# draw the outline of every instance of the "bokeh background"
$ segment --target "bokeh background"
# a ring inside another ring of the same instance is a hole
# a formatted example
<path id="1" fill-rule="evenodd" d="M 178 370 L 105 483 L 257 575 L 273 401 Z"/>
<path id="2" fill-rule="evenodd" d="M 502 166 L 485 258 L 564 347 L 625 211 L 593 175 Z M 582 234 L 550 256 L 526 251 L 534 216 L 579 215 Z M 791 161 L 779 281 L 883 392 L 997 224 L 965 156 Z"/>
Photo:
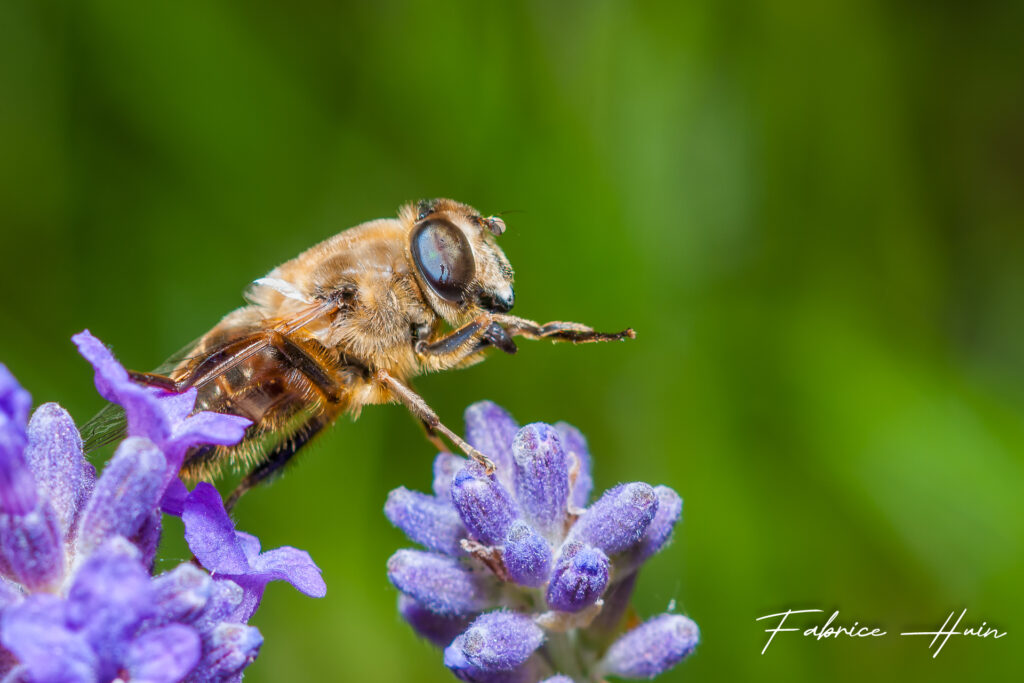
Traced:
<path id="1" fill-rule="evenodd" d="M 265 3 L 6 0 L 0 7 L 0 357 L 40 401 L 60 400 L 82 421 L 103 405 L 68 337 L 87 326 L 136 369 L 152 368 L 239 303 L 245 283 L 325 237 L 419 197 L 452 196 L 488 213 L 508 211 L 502 244 L 517 271 L 517 313 L 537 319 L 576 319 L 605 329 L 637 328 L 634 343 L 581 347 L 523 343 L 518 357 L 497 357 L 471 370 L 424 378 L 417 386 L 450 424 L 471 401 L 490 397 L 524 421 L 568 419 L 590 436 L 600 488 L 631 479 L 672 485 L 687 501 L 675 543 L 643 570 L 636 603 L 643 616 L 674 607 L 698 620 L 704 635 L 697 653 L 663 680 L 1006 680 L 1024 669 L 1024 95 L 1021 3 L 755 2 Z M 260 534 L 266 547 L 289 544 L 309 550 L 324 571 L 329 596 L 317 602 L 274 584 L 255 620 L 267 641 L 247 680 L 446 681 L 439 655 L 399 622 L 383 564 L 405 541 L 380 513 L 387 491 L 399 485 L 428 489 L 432 451 L 401 407 L 378 407 L 336 425 L 282 482 L 249 494 L 238 510 L 239 527 Z M 764 613 L 815 606 L 893 632 L 936 628 L 954 608 L 1010 632 L 1000 642 L 951 640 L 933 662 L 924 637 L 818 643 L 784 633 L 762 657 Z"/>

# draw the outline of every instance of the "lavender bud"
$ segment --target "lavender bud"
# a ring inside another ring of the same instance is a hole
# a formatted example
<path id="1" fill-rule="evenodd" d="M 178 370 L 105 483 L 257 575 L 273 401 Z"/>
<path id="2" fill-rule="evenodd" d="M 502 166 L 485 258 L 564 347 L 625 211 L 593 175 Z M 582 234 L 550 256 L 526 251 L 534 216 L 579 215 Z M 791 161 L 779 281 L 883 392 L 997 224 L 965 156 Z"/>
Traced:
<path id="1" fill-rule="evenodd" d="M 699 639 L 698 625 L 684 615 L 664 614 L 653 618 L 621 636 L 609 649 L 603 661 L 604 671 L 612 675 L 636 679 L 654 678 L 674 666 L 693 651 Z"/>
<path id="2" fill-rule="evenodd" d="M 391 523 L 400 529 L 412 540 L 431 550 L 451 555 L 461 554 L 460 540 L 466 537 L 466 531 L 455 509 L 444 500 L 400 487 L 390 492 L 384 510 Z"/>
<path id="3" fill-rule="evenodd" d="M 206 654 L 193 672 L 190 680 L 209 682 L 222 680 L 239 673 L 255 659 L 263 643 L 263 638 L 258 629 L 243 624 L 224 622 L 214 628 L 205 645 Z"/>
<path id="4" fill-rule="evenodd" d="M 86 555 L 112 536 L 134 537 L 139 531 L 147 516 L 157 508 L 163 488 L 164 476 L 167 465 L 163 453 L 150 440 L 139 437 L 129 437 L 122 442 L 100 477 L 82 515 L 77 549 Z"/>
<path id="5" fill-rule="evenodd" d="M 64 575 L 65 561 L 62 533 L 56 512 L 46 499 L 36 498 L 35 508 L 25 514 L 8 514 L 0 512 L 0 566 L 23 585 L 32 590 L 41 590 L 53 585 Z"/>
<path id="6" fill-rule="evenodd" d="M 190 624 L 198 618 L 207 604 L 213 591 L 213 581 L 208 574 L 192 564 L 182 564 L 172 570 L 156 577 L 152 581 L 158 613 L 156 618 L 159 623 L 177 622 Z"/>
<path id="7" fill-rule="evenodd" d="M 530 587 L 539 587 L 547 581 L 551 571 L 552 553 L 548 542 L 527 523 L 519 520 L 512 524 L 505 540 L 504 561 L 509 577 L 518 584 Z"/>
<path id="8" fill-rule="evenodd" d="M 219 623 L 228 618 L 241 606 L 245 596 L 245 592 L 243 588 L 233 581 L 228 579 L 214 579 L 212 583 L 210 596 L 202 610 L 195 618 L 193 625 L 204 638 L 208 638 Z"/>
<path id="9" fill-rule="evenodd" d="M 657 512 L 658 500 L 653 488 L 645 483 L 638 482 L 620 485 L 609 490 L 582 515 L 572 529 L 568 539 L 582 541 L 601 549 L 608 555 L 613 555 L 629 548 L 640 541 Z"/>
<path id="10" fill-rule="evenodd" d="M 83 504 L 91 489 L 91 469 L 83 466 L 84 460 L 81 437 L 70 415 L 57 403 L 48 403 L 40 406 L 33 414 L 27 429 L 27 443 L 25 458 L 35 477 L 38 489 L 45 492 L 57 514 L 62 531 L 66 535 L 79 508 Z"/>
<path id="11" fill-rule="evenodd" d="M 436 614 L 447 616 L 463 615 L 480 611 L 488 605 L 489 599 L 485 578 L 470 571 L 454 558 L 421 551 L 404 549 L 396 552 L 389 560 L 387 566 L 389 579 L 399 590 L 408 595 Z"/>
<path id="12" fill-rule="evenodd" d="M 34 479 L 24 457 L 24 452 L 27 442 L 25 423 L 31 404 L 31 397 L 18 383 L 4 365 L 0 363 L 0 513 L 19 515 L 27 514 L 36 507 L 37 493 Z"/>
<path id="13" fill-rule="evenodd" d="M 400 593 L 398 603 L 398 608 L 401 615 L 420 636 L 425 638 L 441 649 L 447 647 L 457 635 L 467 628 L 470 622 L 468 617 L 449 617 L 436 614 L 406 595 Z"/>
<path id="14" fill-rule="evenodd" d="M 504 484 L 510 485 L 513 468 L 512 443 L 519 426 L 508 412 L 493 402 L 487 401 L 480 401 L 469 406 L 465 411 L 466 441 L 492 459 L 497 469 L 498 476 Z"/>
<path id="15" fill-rule="evenodd" d="M 446 501 L 450 499 L 450 489 L 456 473 L 468 462 L 466 458 L 447 452 L 442 452 L 437 455 L 434 462 L 433 471 L 434 476 L 432 486 L 435 495 L 438 499 Z"/>
<path id="16" fill-rule="evenodd" d="M 576 475 L 571 485 L 570 504 L 581 509 L 586 507 L 593 488 L 592 467 L 592 459 L 590 455 L 586 440 L 580 431 L 566 422 L 558 422 L 553 425 L 557 432 L 563 449 L 569 459 L 569 469 L 572 473 L 575 467 Z"/>
<path id="17" fill-rule="evenodd" d="M 555 429 L 543 423 L 536 423 L 523 427 L 516 435 L 512 446 L 516 469 L 516 490 L 525 518 L 547 537 L 560 537 L 564 526 L 569 495 L 568 462 Z"/>
<path id="18" fill-rule="evenodd" d="M 196 666 L 201 654 L 200 638 L 193 628 L 179 624 L 172 624 L 146 632 L 132 641 L 123 664 L 129 675 L 129 680 L 157 683 L 180 681 Z"/>
<path id="19" fill-rule="evenodd" d="M 511 671 L 523 665 L 544 640 L 544 632 L 529 615 L 501 610 L 484 614 L 477 618 L 464 633 L 457 637 L 445 652 L 445 663 L 451 668 L 450 663 L 468 662 L 470 666 L 485 672 Z"/>
<path id="20" fill-rule="evenodd" d="M 487 545 L 498 545 L 502 543 L 511 524 L 518 516 L 514 500 L 505 488 L 491 475 L 487 475 L 479 464 L 474 462 L 468 464 L 456 474 L 451 490 L 451 500 L 471 537 Z"/>
<path id="21" fill-rule="evenodd" d="M 570 677 L 560 674 L 559 674 L 543 680 L 541 683 L 573 683 L 573 681 Z"/>
<path id="22" fill-rule="evenodd" d="M 658 500 L 657 512 L 640 541 L 627 554 L 616 566 L 621 571 L 632 571 L 637 568 L 645 561 L 658 552 L 666 545 L 670 538 L 674 527 L 681 516 L 683 501 L 673 489 L 665 486 L 658 486 L 653 488 Z"/>
<path id="23" fill-rule="evenodd" d="M 575 541 L 563 547 L 555 566 L 552 578 L 547 591 L 547 602 L 551 608 L 566 612 L 576 612 L 596 602 L 604 592 L 609 580 L 610 564 L 608 557 L 600 550 Z"/>

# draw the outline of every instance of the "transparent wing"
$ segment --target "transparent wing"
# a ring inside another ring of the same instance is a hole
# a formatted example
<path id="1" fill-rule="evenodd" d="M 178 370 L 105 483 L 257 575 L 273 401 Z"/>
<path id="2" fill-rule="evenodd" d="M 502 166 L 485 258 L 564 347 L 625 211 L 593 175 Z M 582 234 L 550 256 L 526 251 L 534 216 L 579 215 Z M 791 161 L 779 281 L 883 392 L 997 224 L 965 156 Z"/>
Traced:
<path id="1" fill-rule="evenodd" d="M 80 427 L 84 448 L 87 453 L 122 439 L 126 432 L 127 422 L 123 407 L 112 403 L 105 406 L 92 418 Z M 286 334 L 294 333 L 323 315 L 335 309 L 337 305 L 327 302 L 317 302 L 293 315 L 270 322 L 266 328 Z M 187 360 L 194 360 L 198 366 L 201 360 L 219 352 L 229 346 L 237 344 L 238 339 L 226 342 L 218 347 L 195 352 L 204 338 L 200 337 L 175 353 L 154 370 L 154 374 L 166 375 Z M 262 335 L 243 348 L 237 351 L 230 360 L 205 373 L 195 382 L 197 386 L 208 382 L 263 350 L 269 345 L 269 341 Z"/>

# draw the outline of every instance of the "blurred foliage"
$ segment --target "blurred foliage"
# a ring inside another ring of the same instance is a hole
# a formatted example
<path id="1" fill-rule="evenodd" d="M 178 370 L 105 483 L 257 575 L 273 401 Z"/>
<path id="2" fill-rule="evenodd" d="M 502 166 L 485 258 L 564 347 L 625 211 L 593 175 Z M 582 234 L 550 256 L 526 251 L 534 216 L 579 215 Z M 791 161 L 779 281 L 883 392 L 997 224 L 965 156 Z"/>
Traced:
<path id="1" fill-rule="evenodd" d="M 1020 3 L 805 2 L 251 3 L 8 0 L 0 6 L 0 292 L 0 357 L 40 401 L 60 400 L 82 420 L 102 405 L 67 337 L 88 326 L 131 367 L 149 369 L 237 305 L 244 284 L 324 237 L 420 197 L 451 196 L 489 212 L 510 211 L 502 244 L 517 270 L 517 313 L 537 319 L 574 319 L 608 329 L 635 326 L 636 343 L 574 348 L 522 343 L 520 354 L 417 383 L 450 424 L 471 401 L 489 397 L 524 421 L 568 419 L 590 436 L 601 488 L 628 479 L 670 484 L 686 498 L 685 517 L 674 545 L 643 571 L 636 602 L 642 616 L 664 611 L 671 601 L 699 622 L 704 636 L 696 656 L 663 680 L 1004 680 L 1022 668 L 1024 537 L 1024 111 Z M 247 680 L 449 680 L 439 656 L 398 621 L 383 563 L 405 541 L 380 514 L 387 491 L 401 484 L 427 489 L 432 452 L 404 410 L 382 406 L 330 431 L 282 482 L 250 494 L 237 511 L 240 527 L 260 535 L 266 547 L 289 544 L 309 550 L 325 572 L 329 597 L 316 602 L 274 585 L 256 619 L 267 645 Z M 782 634 L 763 658 L 760 614 L 806 607 L 841 610 L 841 623 L 877 623 L 891 632 L 937 627 L 953 608 L 1011 632 L 1006 641 L 950 641 L 935 663 L 923 638 L 820 643 Z"/>

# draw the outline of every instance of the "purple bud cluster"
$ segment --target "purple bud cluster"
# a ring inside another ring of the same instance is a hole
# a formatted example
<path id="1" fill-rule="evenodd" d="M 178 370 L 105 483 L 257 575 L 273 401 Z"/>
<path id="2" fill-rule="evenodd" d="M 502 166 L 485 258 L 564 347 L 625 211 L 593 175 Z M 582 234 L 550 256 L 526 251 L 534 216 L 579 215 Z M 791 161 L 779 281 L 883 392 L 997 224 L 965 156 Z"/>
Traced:
<path id="1" fill-rule="evenodd" d="M 190 493 L 176 476 L 187 449 L 200 444 L 237 444 L 250 422 L 240 417 L 201 412 L 192 415 L 196 391 L 173 394 L 135 384 L 106 348 L 86 331 L 73 338 L 83 356 L 94 366 L 98 392 L 125 408 L 129 432 L 99 477 L 84 457 L 80 435 L 68 413 L 57 404 L 43 404 L 29 417 L 31 398 L 4 366 L 0 364 L 0 676 L 6 681 L 41 683 L 101 683 L 126 680 L 151 683 L 236 681 L 258 654 L 263 636 L 248 623 L 269 580 L 286 580 L 308 595 L 322 596 L 326 591 L 318 569 L 305 552 L 286 547 L 260 554 L 258 539 L 235 530 L 214 488 L 203 483 Z M 162 525 L 162 509 L 182 516 L 190 548 L 207 572 L 188 562 L 154 577 L 153 568 Z"/>
<path id="2" fill-rule="evenodd" d="M 467 441 L 493 459 L 495 470 L 492 474 L 475 462 L 444 452 L 434 462 L 433 495 L 398 488 L 391 492 L 384 509 L 387 519 L 427 550 L 399 549 L 387 563 L 388 578 L 399 591 L 399 612 L 418 634 L 444 650 L 444 664 L 461 680 L 481 683 L 599 681 L 607 677 L 654 678 L 693 652 L 700 634 L 695 623 L 681 614 L 662 614 L 623 633 L 622 628 L 639 567 L 668 543 L 682 510 L 682 500 L 671 488 L 637 482 L 617 485 L 588 506 L 593 485 L 590 453 L 580 432 L 567 424 L 531 424 L 520 428 L 510 415 L 492 402 L 480 402 L 466 409 Z"/>

